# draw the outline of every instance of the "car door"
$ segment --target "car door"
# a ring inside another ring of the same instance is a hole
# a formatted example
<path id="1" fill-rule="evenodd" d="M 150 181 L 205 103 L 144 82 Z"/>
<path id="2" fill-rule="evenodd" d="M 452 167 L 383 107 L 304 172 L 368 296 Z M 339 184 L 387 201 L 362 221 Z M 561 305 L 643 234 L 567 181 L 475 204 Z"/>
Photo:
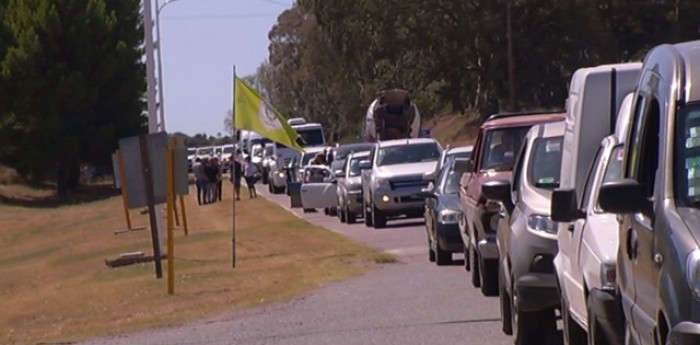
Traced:
<path id="1" fill-rule="evenodd" d="M 337 190 L 337 183 L 330 169 L 326 168 L 322 168 L 323 171 L 326 176 L 323 182 L 306 182 L 302 183 L 300 191 L 301 195 L 302 208 L 313 209 L 331 207 L 335 207 L 338 205 Z M 306 168 L 305 174 L 310 169 L 322 169 L 320 168 Z"/>
<path id="2" fill-rule="evenodd" d="M 569 265 L 563 273 L 570 310 L 575 317 L 580 320 L 585 320 L 587 312 L 586 303 L 586 298 L 583 285 L 584 279 L 583 275 L 581 249 L 583 241 L 583 234 L 588 230 L 587 218 L 583 218 L 570 223 L 566 228 L 566 233 L 559 237 L 560 242 L 560 246 L 565 246 L 569 259 Z M 595 196 L 594 188 L 598 187 L 602 178 L 605 166 L 611 149 L 602 145 L 598 150 L 593 160 L 586 179 L 579 209 L 583 210 L 587 217 L 593 215 L 595 204 Z"/>
<path id="3" fill-rule="evenodd" d="M 653 206 L 647 211 L 631 215 L 625 225 L 619 247 L 624 248 L 624 262 L 631 267 L 635 288 L 634 303 L 631 309 L 634 329 L 639 336 L 642 345 L 654 345 L 654 336 L 655 318 L 657 310 L 657 295 L 660 261 L 656 257 L 656 249 L 654 244 L 653 217 Z M 653 200 L 659 158 L 660 108 L 658 101 L 643 88 L 639 90 L 643 96 L 639 101 L 630 146 L 628 171 L 628 177 L 633 179 L 645 187 L 647 199 Z M 650 75 L 646 78 L 655 78 Z"/>

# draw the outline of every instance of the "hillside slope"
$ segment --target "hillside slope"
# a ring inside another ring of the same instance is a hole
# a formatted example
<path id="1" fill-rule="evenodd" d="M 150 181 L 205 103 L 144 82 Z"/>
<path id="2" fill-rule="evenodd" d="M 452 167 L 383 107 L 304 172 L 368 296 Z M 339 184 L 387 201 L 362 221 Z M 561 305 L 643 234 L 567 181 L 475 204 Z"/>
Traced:
<path id="1" fill-rule="evenodd" d="M 468 114 L 453 114 L 449 115 L 443 115 L 426 121 L 424 127 L 431 129 L 432 137 L 436 139 L 444 146 L 449 145 L 453 146 L 472 145 L 477 137 L 479 126 L 482 124 L 476 115 Z"/>

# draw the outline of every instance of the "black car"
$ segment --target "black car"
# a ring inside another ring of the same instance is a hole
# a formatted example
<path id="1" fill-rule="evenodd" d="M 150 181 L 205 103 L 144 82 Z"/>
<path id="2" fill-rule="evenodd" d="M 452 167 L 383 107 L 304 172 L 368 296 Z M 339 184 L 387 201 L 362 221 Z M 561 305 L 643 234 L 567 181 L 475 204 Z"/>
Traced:
<path id="1" fill-rule="evenodd" d="M 463 242 L 459 232 L 458 220 L 461 216 L 459 197 L 460 180 L 463 173 L 462 168 L 463 164 L 459 164 L 462 159 L 456 159 L 443 166 L 436 178 L 420 195 L 426 198 L 425 215 L 425 221 L 429 247 L 429 260 L 440 266 L 453 263 L 452 254 L 464 252 Z"/>

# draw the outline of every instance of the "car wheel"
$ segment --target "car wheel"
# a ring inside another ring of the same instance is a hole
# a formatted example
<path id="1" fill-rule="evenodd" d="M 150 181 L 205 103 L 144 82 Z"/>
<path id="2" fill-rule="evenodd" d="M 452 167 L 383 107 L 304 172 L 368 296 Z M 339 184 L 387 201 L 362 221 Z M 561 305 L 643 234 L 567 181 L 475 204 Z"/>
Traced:
<path id="1" fill-rule="evenodd" d="M 372 216 L 369 210 L 369 206 L 364 203 L 363 204 L 363 214 L 364 222 L 367 227 L 372 227 L 373 225 L 372 220 Z"/>
<path id="2" fill-rule="evenodd" d="M 470 243 L 468 246 L 470 268 L 471 274 L 471 282 L 474 288 L 480 288 L 480 276 L 478 263 L 479 261 L 478 253 L 476 251 Z"/>
<path id="3" fill-rule="evenodd" d="M 556 318 L 554 309 L 549 309 L 532 312 L 524 312 L 518 310 L 518 305 L 517 291 L 514 286 L 511 289 L 510 303 L 512 331 L 515 345 L 527 345 L 542 344 L 546 339 L 549 332 L 556 330 Z M 514 282 L 514 278 L 511 275 L 511 282 Z"/>
<path id="4" fill-rule="evenodd" d="M 386 227 L 387 220 L 385 216 L 374 206 L 372 206 L 372 222 L 375 229 L 378 229 Z"/>
<path id="5" fill-rule="evenodd" d="M 435 262 L 436 260 L 436 255 L 434 249 L 432 239 L 431 241 L 430 236 L 428 233 L 428 256 L 429 262 Z"/>
<path id="6" fill-rule="evenodd" d="M 470 270 L 470 252 L 469 254 L 468 246 L 463 246 L 464 260 L 464 267 L 467 272 L 471 271 Z"/>
<path id="7" fill-rule="evenodd" d="M 350 211 L 348 210 L 345 211 L 346 223 L 349 224 L 354 224 L 356 221 L 356 215 Z"/>
<path id="8" fill-rule="evenodd" d="M 336 207 L 332 207 L 330 208 L 329 209 L 329 215 L 335 217 L 338 215 L 338 208 Z"/>
<path id="9" fill-rule="evenodd" d="M 329 215 L 329 209 L 328 207 L 324 207 L 324 215 Z"/>
<path id="10" fill-rule="evenodd" d="M 453 263 L 452 252 L 442 250 L 436 234 L 434 235 L 433 246 L 436 259 L 435 263 L 439 266 L 451 265 Z"/>
<path id="11" fill-rule="evenodd" d="M 584 345 L 588 344 L 587 333 L 578 324 L 571 316 L 569 311 L 569 307 L 565 299 L 560 292 L 561 300 L 561 316 L 563 327 L 563 339 L 565 345 Z"/>
<path id="12" fill-rule="evenodd" d="M 494 259 L 482 259 L 479 261 L 480 281 L 480 285 L 481 291 L 484 296 L 497 296 L 498 292 L 498 260 Z"/>
<path id="13" fill-rule="evenodd" d="M 600 324 L 592 310 L 590 308 L 590 299 L 593 298 L 589 295 L 587 303 L 588 327 L 588 332 L 589 344 L 594 345 L 603 345 L 620 344 L 623 340 L 621 336 L 613 342 L 609 341 L 607 337 L 603 331 L 600 327 Z"/>
<path id="14" fill-rule="evenodd" d="M 344 208 L 339 208 L 337 214 L 338 218 L 341 223 L 346 223 L 347 219 L 346 214 L 346 210 L 345 212 Z"/>
<path id="15" fill-rule="evenodd" d="M 506 290 L 505 269 L 502 264 L 499 267 L 499 295 L 500 309 L 502 329 L 503 333 L 507 335 L 513 335 L 513 326 L 512 321 L 513 321 L 511 305 L 510 297 Z"/>

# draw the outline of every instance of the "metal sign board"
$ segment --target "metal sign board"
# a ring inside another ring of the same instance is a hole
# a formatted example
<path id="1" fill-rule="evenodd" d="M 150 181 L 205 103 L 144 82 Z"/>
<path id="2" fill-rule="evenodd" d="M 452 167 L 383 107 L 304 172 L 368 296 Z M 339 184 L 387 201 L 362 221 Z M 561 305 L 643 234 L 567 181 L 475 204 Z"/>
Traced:
<path id="1" fill-rule="evenodd" d="M 125 179 L 127 183 L 128 201 L 129 208 L 139 208 L 148 206 L 146 191 L 146 181 L 144 181 L 144 168 L 142 162 L 140 141 L 138 136 L 119 140 L 119 147 L 123 157 L 125 175 Z M 153 180 L 153 192 L 155 204 L 162 204 L 166 202 L 166 154 L 168 146 L 168 140 L 166 132 L 161 132 L 146 135 L 146 142 L 148 158 L 151 168 L 151 173 Z"/>

